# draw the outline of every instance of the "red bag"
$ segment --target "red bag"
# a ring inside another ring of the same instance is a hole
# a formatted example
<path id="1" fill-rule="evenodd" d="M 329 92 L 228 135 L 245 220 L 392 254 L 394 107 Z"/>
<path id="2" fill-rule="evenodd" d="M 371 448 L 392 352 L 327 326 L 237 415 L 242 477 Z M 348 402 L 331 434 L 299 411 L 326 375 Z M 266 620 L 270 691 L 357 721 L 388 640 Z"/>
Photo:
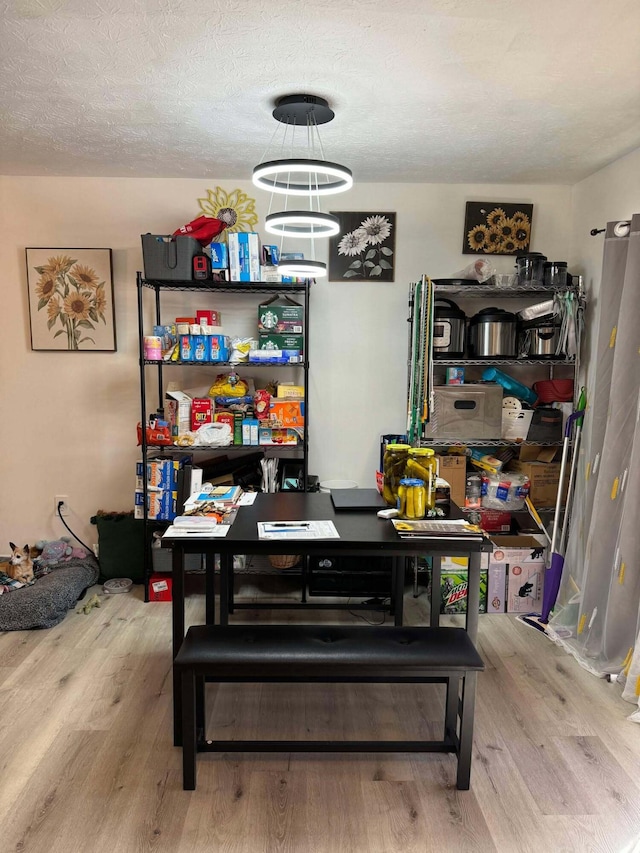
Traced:
<path id="1" fill-rule="evenodd" d="M 219 219 L 203 215 L 193 220 L 175 231 L 173 236 L 187 235 L 192 237 L 199 241 L 203 247 L 207 245 L 226 228 L 226 223 Z"/>

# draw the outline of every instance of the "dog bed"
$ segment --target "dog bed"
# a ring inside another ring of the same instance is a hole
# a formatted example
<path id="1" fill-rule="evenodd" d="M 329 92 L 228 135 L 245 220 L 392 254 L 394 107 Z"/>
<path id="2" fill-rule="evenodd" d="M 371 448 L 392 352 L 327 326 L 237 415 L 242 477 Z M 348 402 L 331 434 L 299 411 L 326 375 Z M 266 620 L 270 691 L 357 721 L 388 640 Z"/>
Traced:
<path id="1" fill-rule="evenodd" d="M 87 588 L 97 582 L 99 575 L 99 568 L 95 559 L 89 557 L 81 559 L 73 559 L 54 569 L 41 577 L 33 584 L 0 596 L 0 628 L 1 632 L 53 627 L 63 620 L 67 612 L 74 607 L 79 598 Z"/>

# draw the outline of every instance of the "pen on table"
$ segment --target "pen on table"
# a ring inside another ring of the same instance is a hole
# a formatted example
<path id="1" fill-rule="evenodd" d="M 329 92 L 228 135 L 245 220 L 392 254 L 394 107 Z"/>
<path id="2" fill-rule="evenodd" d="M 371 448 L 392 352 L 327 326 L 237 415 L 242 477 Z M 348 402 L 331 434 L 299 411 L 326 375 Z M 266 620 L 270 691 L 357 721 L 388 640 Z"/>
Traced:
<path id="1" fill-rule="evenodd" d="M 292 528 L 296 529 L 301 528 L 309 528 L 309 523 L 287 522 L 282 522 L 280 523 L 272 523 L 270 527 L 277 528 Z"/>

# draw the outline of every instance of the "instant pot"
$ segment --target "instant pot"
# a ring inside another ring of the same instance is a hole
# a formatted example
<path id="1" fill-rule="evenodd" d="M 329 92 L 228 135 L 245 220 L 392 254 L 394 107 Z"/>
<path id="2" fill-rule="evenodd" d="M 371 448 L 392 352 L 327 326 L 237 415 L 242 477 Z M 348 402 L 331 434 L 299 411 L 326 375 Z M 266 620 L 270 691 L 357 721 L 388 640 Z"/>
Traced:
<path id="1" fill-rule="evenodd" d="M 469 326 L 469 357 L 474 358 L 516 358 L 517 330 L 517 319 L 515 314 L 499 308 L 490 307 L 482 310 L 471 318 Z"/>
<path id="2" fill-rule="evenodd" d="M 437 297 L 434 304 L 433 343 L 433 359 L 441 359 L 462 358 L 464 354 L 465 328 L 466 315 L 453 301 L 441 297 Z"/>
<path id="3" fill-rule="evenodd" d="M 556 318 L 542 319 L 523 323 L 521 329 L 521 336 L 520 353 L 526 357 L 537 359 L 541 359 L 558 357 L 562 354 L 556 352 L 559 342 L 561 330 L 561 324 Z"/>

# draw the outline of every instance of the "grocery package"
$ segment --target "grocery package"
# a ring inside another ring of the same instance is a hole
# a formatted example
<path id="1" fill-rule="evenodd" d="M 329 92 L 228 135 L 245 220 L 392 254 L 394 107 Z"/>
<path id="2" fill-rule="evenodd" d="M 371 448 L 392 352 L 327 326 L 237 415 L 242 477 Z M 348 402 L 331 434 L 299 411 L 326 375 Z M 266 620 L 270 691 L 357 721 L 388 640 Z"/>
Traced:
<path id="1" fill-rule="evenodd" d="M 530 490 L 530 482 L 528 477 L 523 474 L 507 472 L 502 472 L 495 474 L 488 472 L 483 472 L 482 479 L 482 492 L 481 503 L 483 508 L 495 509 L 509 511 L 517 511 L 525 508 L 525 502 Z"/>

